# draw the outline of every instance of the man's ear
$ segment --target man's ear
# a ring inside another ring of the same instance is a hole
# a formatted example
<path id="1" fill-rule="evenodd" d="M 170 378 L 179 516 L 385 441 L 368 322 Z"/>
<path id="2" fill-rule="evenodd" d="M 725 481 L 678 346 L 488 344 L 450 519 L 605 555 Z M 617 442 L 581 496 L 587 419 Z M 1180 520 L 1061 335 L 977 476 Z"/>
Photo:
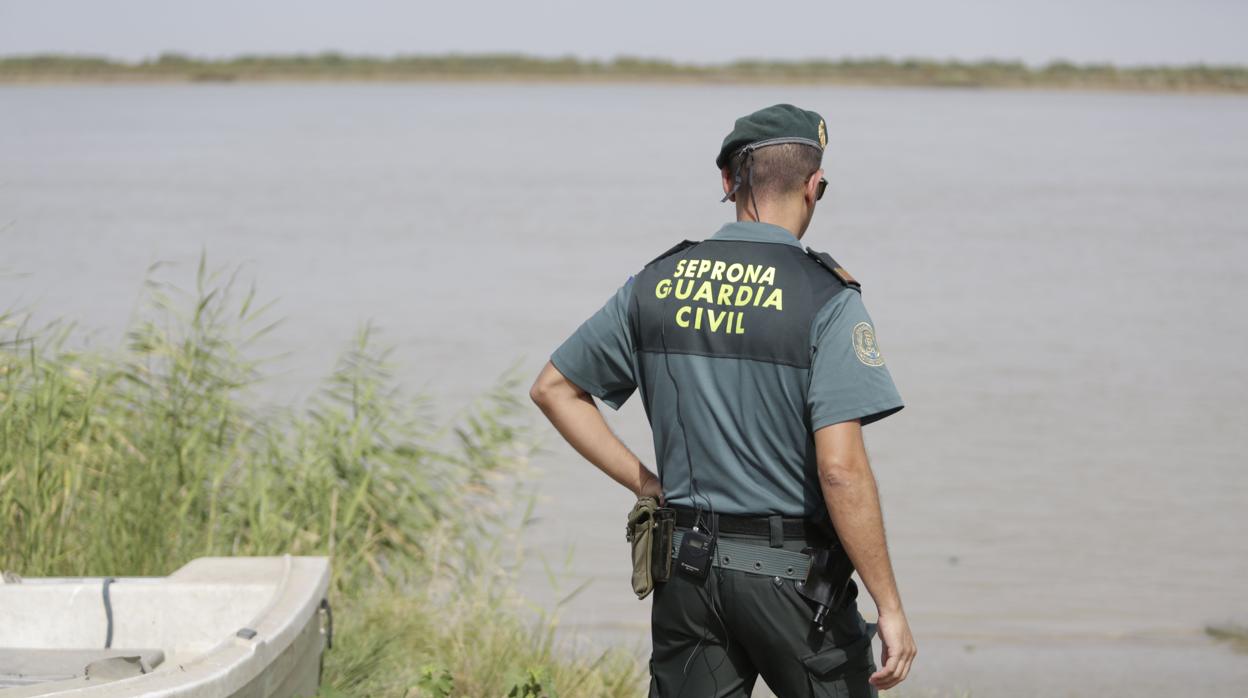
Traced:
<path id="1" fill-rule="evenodd" d="M 723 190 L 725 195 L 729 195 L 728 201 L 736 202 L 736 197 L 735 193 L 730 195 L 729 194 L 733 188 L 733 177 L 729 168 L 721 168 L 721 175 Z"/>
<path id="2" fill-rule="evenodd" d="M 804 197 L 808 206 L 813 207 L 816 202 L 816 195 L 820 180 L 824 177 L 825 171 L 821 168 L 809 177 L 805 185 L 804 193 Z"/>

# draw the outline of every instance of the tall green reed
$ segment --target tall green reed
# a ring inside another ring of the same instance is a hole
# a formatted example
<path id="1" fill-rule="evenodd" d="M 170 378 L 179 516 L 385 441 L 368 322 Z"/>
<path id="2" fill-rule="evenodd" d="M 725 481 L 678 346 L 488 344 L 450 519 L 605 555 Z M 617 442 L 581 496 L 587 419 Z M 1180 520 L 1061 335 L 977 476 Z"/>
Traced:
<path id="1" fill-rule="evenodd" d="M 151 279 L 146 285 L 146 302 L 117 350 L 76 351 L 73 327 L 56 325 L 36 330 L 12 313 L 0 316 L 0 568 L 27 576 L 164 575 L 193 558 L 208 555 L 330 555 L 334 572 L 332 594 L 343 627 L 336 649 L 326 658 L 326 693 L 344 695 L 433 695 L 453 684 L 453 695 L 632 695 L 641 676 L 635 658 L 613 650 L 591 657 L 561 655 L 554 625 L 522 622 L 511 583 L 518 557 L 508 557 L 499 534 L 516 514 L 515 495 L 530 449 L 530 436 L 517 418 L 516 381 L 507 379 L 448 423 L 434 418 L 430 401 L 400 391 L 370 326 L 360 330 L 312 399 L 298 406 L 263 404 L 256 396 L 266 363 L 255 358 L 258 340 L 274 329 L 252 288 L 243 288 L 235 274 L 210 269 L 201 258 L 191 291 Z"/>
<path id="2" fill-rule="evenodd" d="M 512 470 L 525 453 L 505 386 L 470 410 L 457 425 L 441 430 L 395 386 L 384 353 L 374 346 L 372 330 L 363 328 L 313 400 L 303 408 L 258 407 L 253 388 L 261 378 L 260 365 L 246 351 L 274 325 L 264 324 L 252 290 L 239 294 L 237 280 L 212 271 L 201 260 L 193 294 L 150 281 L 146 309 L 128 332 L 126 346 L 116 353 L 87 354 L 67 349 L 68 332 L 32 332 L 20 325 L 0 337 L 0 517 L 6 533 L 0 541 L 0 566 L 28 575 L 162 574 L 193 557 L 204 555 L 332 554 L 338 583 L 357 583 L 362 576 L 397 583 L 426 559 L 431 539 L 484 521 L 480 494 L 489 494 L 488 476 Z"/>

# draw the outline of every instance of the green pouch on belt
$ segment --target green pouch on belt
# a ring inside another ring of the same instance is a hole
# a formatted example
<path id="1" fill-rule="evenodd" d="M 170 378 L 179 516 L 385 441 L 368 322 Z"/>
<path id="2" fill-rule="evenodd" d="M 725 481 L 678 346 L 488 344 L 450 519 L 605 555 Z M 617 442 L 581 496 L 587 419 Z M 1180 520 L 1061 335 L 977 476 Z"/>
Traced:
<path id="1" fill-rule="evenodd" d="M 670 575 L 672 534 L 674 530 L 674 511 L 661 507 L 655 497 L 640 497 L 628 515 L 627 539 L 630 544 L 633 567 L 631 581 L 634 592 L 640 600 L 650 594 L 656 582 L 665 582 Z"/>

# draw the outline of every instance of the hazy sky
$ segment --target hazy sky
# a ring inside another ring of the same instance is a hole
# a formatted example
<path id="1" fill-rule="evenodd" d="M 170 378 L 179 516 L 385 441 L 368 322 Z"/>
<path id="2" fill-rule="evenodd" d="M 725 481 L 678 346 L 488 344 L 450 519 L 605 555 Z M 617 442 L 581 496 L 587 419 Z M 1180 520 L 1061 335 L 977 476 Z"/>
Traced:
<path id="1" fill-rule="evenodd" d="M 93 53 L 136 60 L 172 50 L 202 56 L 332 50 L 364 54 L 471 52 L 509 52 L 607 58 L 624 54 L 698 62 L 716 62 L 746 57 L 785 58 L 872 56 L 950 58 L 1019 58 L 1035 64 L 1057 58 L 1124 63 L 1248 63 L 1248 1 L 1236 0 L 897 0 L 750 2 L 742 0 L 445 0 L 441 2 L 383 0 L 0 0 L 0 55 L 46 52 Z"/>

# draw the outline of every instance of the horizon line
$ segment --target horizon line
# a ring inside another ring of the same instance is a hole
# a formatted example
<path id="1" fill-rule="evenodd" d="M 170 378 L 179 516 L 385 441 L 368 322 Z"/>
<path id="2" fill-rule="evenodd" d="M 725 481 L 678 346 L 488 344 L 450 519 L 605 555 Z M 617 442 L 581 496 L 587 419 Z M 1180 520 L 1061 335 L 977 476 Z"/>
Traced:
<path id="1" fill-rule="evenodd" d="M 909 64 L 932 64 L 950 66 L 1007 66 L 1038 70 L 1053 66 L 1093 69 L 1141 70 L 1156 69 L 1217 69 L 1248 70 L 1248 62 L 1240 63 L 1198 61 L 1182 62 L 1145 62 L 1081 61 L 1055 57 L 1044 61 L 1030 61 L 1019 58 L 983 57 L 974 59 L 912 55 L 896 56 L 881 54 L 845 54 L 838 56 L 813 56 L 801 58 L 774 58 L 747 56 L 715 61 L 694 61 L 620 52 L 608 58 L 585 57 L 573 53 L 543 54 L 520 51 L 472 51 L 368 53 L 330 49 L 288 52 L 243 52 L 213 55 L 170 49 L 138 58 L 128 58 L 100 52 L 46 51 L 0 53 L 0 61 L 42 59 L 48 58 L 103 61 L 116 65 L 136 67 L 174 60 L 202 63 L 228 63 L 242 60 L 339 59 L 386 62 L 416 59 L 504 59 L 552 63 L 563 62 L 591 65 L 610 65 L 622 63 L 639 63 L 691 69 L 729 68 L 746 64 L 788 65 L 886 63 L 902 66 Z"/>

